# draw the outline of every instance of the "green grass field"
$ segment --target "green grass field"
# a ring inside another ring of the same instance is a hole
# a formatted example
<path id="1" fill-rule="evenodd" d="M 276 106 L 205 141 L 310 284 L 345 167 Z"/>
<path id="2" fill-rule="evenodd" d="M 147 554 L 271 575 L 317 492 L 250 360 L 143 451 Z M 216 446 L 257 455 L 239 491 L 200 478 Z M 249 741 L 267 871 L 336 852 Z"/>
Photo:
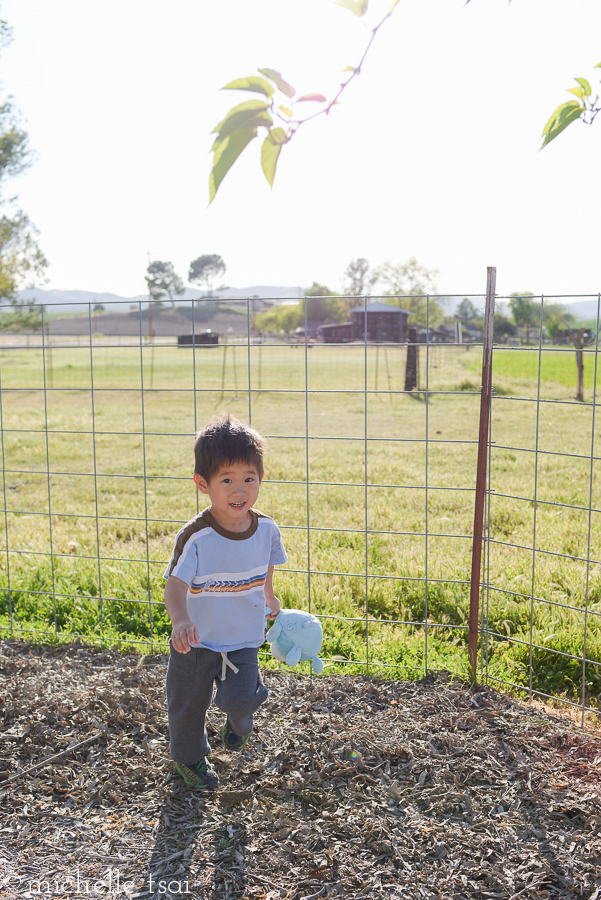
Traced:
<path id="1" fill-rule="evenodd" d="M 510 385 L 513 391 L 519 388 L 519 396 L 536 395 L 539 367 L 540 363 L 541 396 L 546 396 L 550 399 L 572 399 L 576 396 L 577 370 L 574 349 L 569 347 L 555 348 L 544 347 L 539 353 L 539 347 L 523 348 L 499 346 L 494 350 L 494 374 L 496 382 L 495 387 L 500 387 L 504 392 Z M 591 401 L 595 382 L 595 346 L 583 350 L 585 397 L 587 390 Z M 474 372 L 479 371 L 479 361 L 475 361 L 472 367 Z"/>
<path id="2" fill-rule="evenodd" d="M 177 529 L 196 512 L 198 499 L 192 480 L 192 436 L 195 429 L 225 409 L 248 421 L 268 436 L 270 451 L 259 506 L 281 525 L 290 560 L 277 575 L 277 588 L 284 605 L 310 609 L 324 617 L 324 657 L 351 672 L 364 670 L 411 674 L 444 667 L 465 675 L 481 355 L 480 347 L 420 349 L 420 393 L 404 395 L 405 347 L 295 346 L 230 345 L 191 350 L 172 345 L 86 347 L 0 349 L 5 513 L 2 531 L 0 625 L 4 634 L 58 638 L 76 634 L 104 643 L 166 641 L 170 628 L 162 606 L 163 574 Z M 483 612 L 491 634 L 485 643 L 489 675 L 504 680 L 581 702 L 586 627 L 585 697 L 588 705 L 597 707 L 601 678 L 601 566 L 600 534 L 601 500 L 597 464 L 590 473 L 591 447 L 598 447 L 601 422 L 590 403 L 573 404 L 576 380 L 574 352 L 544 350 L 541 367 L 541 404 L 537 406 L 538 351 L 495 349 L 492 426 L 489 582 Z M 591 401 L 595 355 L 585 355 L 585 399 Z"/>

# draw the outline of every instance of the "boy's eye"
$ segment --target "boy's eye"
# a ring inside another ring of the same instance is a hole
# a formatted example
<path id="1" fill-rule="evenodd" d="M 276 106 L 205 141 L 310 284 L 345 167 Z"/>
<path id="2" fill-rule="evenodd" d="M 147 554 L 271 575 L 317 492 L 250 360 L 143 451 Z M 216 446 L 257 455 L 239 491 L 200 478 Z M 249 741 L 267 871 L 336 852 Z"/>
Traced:
<path id="1" fill-rule="evenodd" d="M 246 482 L 254 482 L 255 479 L 252 477 L 248 477 L 247 479 L 246 477 Z"/>

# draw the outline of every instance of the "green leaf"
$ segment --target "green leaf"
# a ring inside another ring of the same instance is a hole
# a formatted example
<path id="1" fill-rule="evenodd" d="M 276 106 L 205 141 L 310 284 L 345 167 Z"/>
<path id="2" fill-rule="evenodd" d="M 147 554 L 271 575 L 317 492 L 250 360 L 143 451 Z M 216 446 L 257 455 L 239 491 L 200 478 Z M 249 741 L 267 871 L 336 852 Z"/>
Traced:
<path id="1" fill-rule="evenodd" d="M 583 101 L 584 101 L 585 95 L 584 91 L 582 87 L 578 87 L 576 88 L 568 89 L 568 91 L 572 93 Z"/>
<path id="2" fill-rule="evenodd" d="M 210 197 L 209 204 L 212 202 L 223 179 L 233 164 L 245 148 L 257 135 L 257 128 L 251 128 L 244 130 L 237 130 L 222 139 L 217 139 L 213 146 L 213 163 L 210 175 L 209 188 Z"/>
<path id="3" fill-rule="evenodd" d="M 282 105 L 280 105 L 279 109 L 286 115 L 289 117 L 293 116 L 292 115 L 292 110 Z"/>
<path id="4" fill-rule="evenodd" d="M 296 91 L 290 84 L 286 82 L 278 71 L 268 68 L 263 68 L 258 70 L 262 74 L 274 82 L 278 88 L 280 90 L 290 98 L 292 98 L 296 92 Z"/>
<path id="5" fill-rule="evenodd" d="M 319 93 L 311 93 L 302 96 L 298 98 L 295 102 L 304 102 L 308 101 L 325 103 L 327 98 L 323 95 Z"/>
<path id="6" fill-rule="evenodd" d="M 276 168 L 278 160 L 283 144 L 287 142 L 288 138 L 283 128 L 274 128 L 268 134 L 262 146 L 261 155 L 261 162 L 263 171 L 270 186 L 273 186 Z"/>
<path id="7" fill-rule="evenodd" d="M 368 0 L 334 0 L 335 4 L 352 11 L 356 16 L 362 16 L 366 13 L 368 6 Z"/>
<path id="8" fill-rule="evenodd" d="M 554 112 L 543 130 L 543 143 L 541 149 L 556 137 L 569 125 L 580 117 L 584 110 L 578 101 L 574 100 L 560 105 Z"/>
<path id="9" fill-rule="evenodd" d="M 231 109 L 226 116 L 216 127 L 212 132 L 218 134 L 220 139 L 224 138 L 229 134 L 237 130 L 245 130 L 251 128 L 255 128 L 262 125 L 268 128 L 272 127 L 273 121 L 268 112 L 269 106 L 260 100 L 252 100 L 241 104 Z"/>
<path id="10" fill-rule="evenodd" d="M 394 1 L 389 11 L 388 15 L 390 16 L 394 10 L 399 1 L 400 0 L 394 0 Z"/>
<path id="11" fill-rule="evenodd" d="M 586 96 L 591 96 L 592 90 L 590 84 L 586 79 L 582 78 L 576 78 L 575 80 L 580 84 L 583 89 Z"/>
<path id="12" fill-rule="evenodd" d="M 269 136 L 272 142 L 282 145 L 288 142 L 290 138 L 285 129 L 279 127 L 275 127 L 269 132 Z"/>
<path id="13" fill-rule="evenodd" d="M 249 77 L 237 79 L 224 86 L 222 90 L 230 89 L 251 91 L 252 92 L 261 93 L 270 98 L 274 93 L 274 89 L 270 83 L 263 79 L 256 76 L 249 76 Z"/>

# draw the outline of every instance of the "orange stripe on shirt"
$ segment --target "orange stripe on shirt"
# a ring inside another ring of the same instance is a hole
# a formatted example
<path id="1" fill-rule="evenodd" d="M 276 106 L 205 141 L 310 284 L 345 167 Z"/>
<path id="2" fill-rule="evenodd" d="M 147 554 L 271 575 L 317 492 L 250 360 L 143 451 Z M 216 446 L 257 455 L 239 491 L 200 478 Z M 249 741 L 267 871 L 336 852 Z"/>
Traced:
<path id="1" fill-rule="evenodd" d="M 191 584 L 189 588 L 191 594 L 200 594 L 206 591 L 207 593 L 236 592 L 242 592 L 264 586 L 266 580 L 265 576 L 260 576 L 252 581 L 235 584 L 224 584 L 213 586 L 206 588 L 206 584 L 195 588 Z"/>

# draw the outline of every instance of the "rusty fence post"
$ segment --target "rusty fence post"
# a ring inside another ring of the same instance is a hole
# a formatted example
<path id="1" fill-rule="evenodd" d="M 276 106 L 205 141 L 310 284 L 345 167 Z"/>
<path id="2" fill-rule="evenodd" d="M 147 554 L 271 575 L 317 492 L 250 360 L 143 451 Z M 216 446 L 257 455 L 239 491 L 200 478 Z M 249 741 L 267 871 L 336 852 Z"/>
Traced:
<path id="1" fill-rule="evenodd" d="M 469 632 L 468 648 L 469 664 L 472 681 L 476 682 L 481 576 L 482 543 L 483 535 L 490 415 L 492 390 L 492 361 L 496 274 L 496 267 L 488 267 L 484 334 L 480 412 L 477 468 L 470 589 Z"/>

